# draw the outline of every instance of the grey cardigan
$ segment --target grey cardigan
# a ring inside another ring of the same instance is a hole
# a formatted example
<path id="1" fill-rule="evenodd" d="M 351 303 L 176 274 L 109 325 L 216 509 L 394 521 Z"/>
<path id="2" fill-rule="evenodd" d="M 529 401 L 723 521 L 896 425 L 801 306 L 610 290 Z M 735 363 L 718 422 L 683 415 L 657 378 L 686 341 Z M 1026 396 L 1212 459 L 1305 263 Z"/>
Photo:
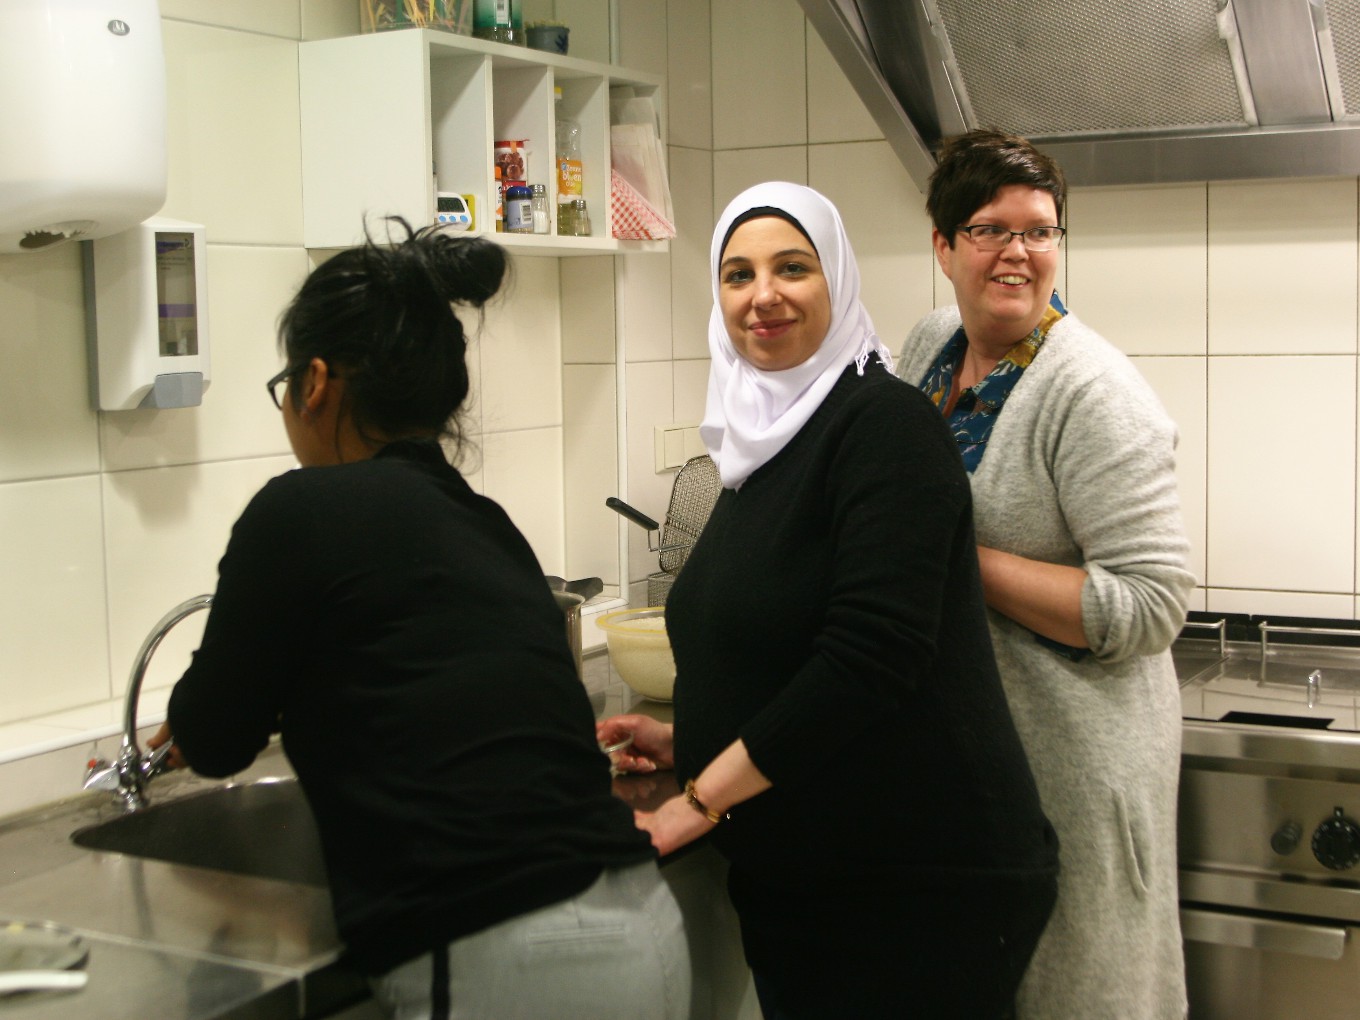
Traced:
<path id="1" fill-rule="evenodd" d="M 1008 396 L 972 481 L 978 543 L 1038 560 L 1082 567 L 1089 574 L 1082 590 L 1083 629 L 1093 654 L 1076 663 L 1039 644 L 1031 632 L 996 612 L 988 610 L 998 665 L 1047 812 L 1060 836 L 1061 871 L 1058 903 L 1020 991 L 1019 1020 L 1180 1020 L 1186 1009 L 1176 876 L 1176 808 L 1180 746 L 1180 699 L 1168 648 L 1182 626 L 1194 578 L 1187 568 L 1188 553 L 1174 473 L 1175 426 L 1129 359 L 1070 314 L 1050 329 L 1045 345 Z M 915 386 L 961 322 L 957 307 L 933 311 L 914 328 L 901 351 L 897 374 Z"/>

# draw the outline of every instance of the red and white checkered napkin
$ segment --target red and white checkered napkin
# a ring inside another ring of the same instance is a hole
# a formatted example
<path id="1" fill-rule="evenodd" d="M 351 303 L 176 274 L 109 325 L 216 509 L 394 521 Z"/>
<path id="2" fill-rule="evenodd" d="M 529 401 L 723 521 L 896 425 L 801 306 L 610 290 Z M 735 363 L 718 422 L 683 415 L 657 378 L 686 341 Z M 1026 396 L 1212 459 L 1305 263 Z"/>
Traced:
<path id="1" fill-rule="evenodd" d="M 677 234 L 674 225 L 657 212 L 651 204 L 616 171 L 611 170 L 611 204 L 613 237 L 623 239 L 656 240 L 672 238 Z"/>

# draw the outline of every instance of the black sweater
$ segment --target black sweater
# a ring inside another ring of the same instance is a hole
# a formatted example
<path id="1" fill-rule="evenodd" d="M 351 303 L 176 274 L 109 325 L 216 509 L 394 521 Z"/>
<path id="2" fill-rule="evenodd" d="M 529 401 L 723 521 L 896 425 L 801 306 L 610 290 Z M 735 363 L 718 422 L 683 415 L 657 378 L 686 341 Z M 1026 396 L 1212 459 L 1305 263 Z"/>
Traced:
<path id="1" fill-rule="evenodd" d="M 1057 850 L 1005 700 L 993 658 L 977 563 L 969 484 L 951 436 L 929 400 L 873 362 L 862 377 L 850 365 L 814 416 L 782 451 L 735 490 L 725 489 L 669 596 L 666 618 L 677 666 L 674 706 L 678 778 L 692 777 L 738 736 L 773 788 L 734 808 L 712 837 L 733 863 L 772 887 L 786 881 L 794 890 L 902 887 L 970 876 L 1052 872 Z"/>
<path id="2" fill-rule="evenodd" d="M 611 795 L 607 761 L 595 744 L 592 710 L 569 653 L 563 622 L 530 547 L 497 504 L 473 492 L 432 443 L 393 443 L 371 462 L 296 470 L 268 482 L 239 518 L 219 568 L 219 583 L 200 649 L 172 694 L 168 715 L 176 741 L 195 770 L 217 777 L 239 771 L 278 730 L 316 818 L 329 875 L 337 923 L 353 964 L 377 974 L 440 943 L 573 895 L 587 887 L 606 866 L 647 859 L 653 851 L 624 805 Z"/>

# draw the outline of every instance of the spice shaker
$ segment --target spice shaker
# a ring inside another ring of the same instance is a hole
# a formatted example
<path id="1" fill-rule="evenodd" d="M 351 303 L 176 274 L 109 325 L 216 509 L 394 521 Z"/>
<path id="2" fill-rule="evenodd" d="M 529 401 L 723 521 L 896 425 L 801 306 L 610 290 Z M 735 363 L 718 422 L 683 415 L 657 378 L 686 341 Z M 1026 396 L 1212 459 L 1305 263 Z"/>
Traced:
<path id="1" fill-rule="evenodd" d="M 533 233 L 538 234 L 548 234 L 550 230 L 550 218 L 546 188 L 545 184 L 533 184 L 532 189 L 532 213 Z"/>
<path id="2" fill-rule="evenodd" d="M 585 198 L 577 198 L 570 203 L 571 211 L 571 233 L 577 236 L 591 236 L 591 225 Z"/>

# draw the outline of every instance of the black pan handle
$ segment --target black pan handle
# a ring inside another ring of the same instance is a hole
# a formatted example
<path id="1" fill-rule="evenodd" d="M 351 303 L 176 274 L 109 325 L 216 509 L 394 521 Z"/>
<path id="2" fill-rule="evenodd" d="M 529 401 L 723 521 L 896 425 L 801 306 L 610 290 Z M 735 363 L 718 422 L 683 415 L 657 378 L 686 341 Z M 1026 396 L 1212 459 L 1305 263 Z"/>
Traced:
<path id="1" fill-rule="evenodd" d="M 606 498 L 606 506 L 638 525 L 650 531 L 658 530 L 659 526 L 656 521 L 616 497 L 610 497 Z"/>

